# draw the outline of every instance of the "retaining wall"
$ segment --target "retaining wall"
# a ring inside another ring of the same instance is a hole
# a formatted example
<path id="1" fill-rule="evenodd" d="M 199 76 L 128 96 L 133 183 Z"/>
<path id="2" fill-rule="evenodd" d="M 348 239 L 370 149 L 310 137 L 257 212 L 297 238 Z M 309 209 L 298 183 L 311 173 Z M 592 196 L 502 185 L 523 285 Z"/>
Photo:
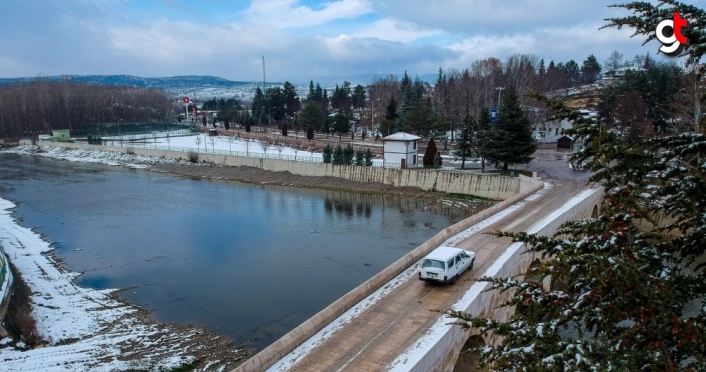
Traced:
<path id="1" fill-rule="evenodd" d="M 329 176 L 364 182 L 376 182 L 394 186 L 406 187 L 411 186 L 426 190 L 472 195 L 497 200 L 505 200 L 523 191 L 531 189 L 538 182 L 535 178 L 522 175 L 518 177 L 511 177 L 492 175 L 482 175 L 463 172 L 443 171 L 431 169 L 401 169 L 347 165 L 340 165 L 294 161 L 273 158 L 249 157 L 219 154 L 199 153 L 199 160 L 230 166 L 250 166 L 270 171 L 281 172 L 285 171 L 302 176 Z M 91 145 L 84 143 L 67 143 L 53 142 L 46 146 L 111 151 L 171 159 L 188 159 L 188 153 L 180 151 L 158 149 L 121 147 L 98 145 Z"/>
<path id="2" fill-rule="evenodd" d="M 509 198 L 502 202 L 444 229 L 429 240 L 416 248 L 362 284 L 355 288 L 278 340 L 252 357 L 234 371 L 263 371 L 269 368 L 323 328 L 378 289 L 414 264 L 446 240 L 498 212 L 508 206 L 543 188 L 543 182 L 537 182 L 532 188 Z"/>
<path id="3" fill-rule="evenodd" d="M 13 276 L 10 269 L 8 260 L 3 250 L 2 246 L 0 246 L 0 337 L 6 337 L 7 333 L 1 324 L 7 312 L 13 288 Z"/>

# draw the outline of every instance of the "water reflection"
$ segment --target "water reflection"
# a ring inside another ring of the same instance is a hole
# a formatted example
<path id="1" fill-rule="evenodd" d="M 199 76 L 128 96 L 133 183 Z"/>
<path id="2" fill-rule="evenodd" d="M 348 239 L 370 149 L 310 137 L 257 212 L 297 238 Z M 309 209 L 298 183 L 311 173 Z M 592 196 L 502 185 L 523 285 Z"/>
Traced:
<path id="1" fill-rule="evenodd" d="M 0 196 L 18 204 L 14 214 L 23 224 L 44 235 L 57 249 L 53 252 L 71 270 L 84 273 L 76 281 L 82 285 L 98 288 L 132 288 L 121 294 L 132 302 L 152 310 L 155 317 L 162 321 L 210 326 L 240 341 L 254 339 L 252 347 L 261 349 L 447 226 L 467 216 L 468 212 L 433 201 L 357 193 L 246 184 L 230 181 L 196 180 L 108 166 L 65 162 L 35 157 L 0 154 Z"/>

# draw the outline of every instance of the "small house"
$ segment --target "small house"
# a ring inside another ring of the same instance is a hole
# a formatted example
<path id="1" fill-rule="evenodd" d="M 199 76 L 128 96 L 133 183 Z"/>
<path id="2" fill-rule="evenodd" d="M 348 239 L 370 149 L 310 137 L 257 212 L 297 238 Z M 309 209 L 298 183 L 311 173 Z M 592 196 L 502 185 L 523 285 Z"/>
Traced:
<path id="1" fill-rule="evenodd" d="M 572 137 L 568 136 L 565 135 L 557 139 L 557 149 L 571 149 L 573 144 L 574 140 Z"/>
<path id="2" fill-rule="evenodd" d="M 411 165 L 416 165 L 418 161 L 418 142 L 421 137 L 416 136 L 405 132 L 399 132 L 382 138 L 383 144 L 383 158 L 385 163 L 400 164 L 401 169 Z"/>
<path id="3" fill-rule="evenodd" d="M 58 142 L 71 142 L 70 131 L 68 130 L 52 130 L 52 133 L 53 137 L 56 137 Z"/>

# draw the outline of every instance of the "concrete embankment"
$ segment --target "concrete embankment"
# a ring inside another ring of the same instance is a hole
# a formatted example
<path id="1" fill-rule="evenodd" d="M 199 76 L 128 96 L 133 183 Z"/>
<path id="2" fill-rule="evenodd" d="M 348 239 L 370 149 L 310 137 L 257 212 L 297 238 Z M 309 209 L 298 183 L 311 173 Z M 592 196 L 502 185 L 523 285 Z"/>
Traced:
<path id="1" fill-rule="evenodd" d="M 275 172 L 287 172 L 303 176 L 324 177 L 329 176 L 359 182 L 376 183 L 398 187 L 417 187 L 422 190 L 471 195 L 497 200 L 505 200 L 532 187 L 536 180 L 526 176 L 512 177 L 477 174 L 466 172 L 429 169 L 400 169 L 305 162 L 272 158 L 239 156 L 216 153 L 199 153 L 199 160 L 227 166 L 247 166 Z M 119 152 L 170 159 L 187 159 L 189 155 L 185 152 L 172 150 L 94 145 L 83 143 L 71 143 L 51 142 L 43 145 L 70 148 Z"/>
<path id="2" fill-rule="evenodd" d="M 9 263 L 1 245 L 0 248 L 0 320 L 4 319 L 8 309 L 13 285 L 13 277 L 9 265 Z M 4 337 L 8 334 L 0 323 L 0 337 Z"/>

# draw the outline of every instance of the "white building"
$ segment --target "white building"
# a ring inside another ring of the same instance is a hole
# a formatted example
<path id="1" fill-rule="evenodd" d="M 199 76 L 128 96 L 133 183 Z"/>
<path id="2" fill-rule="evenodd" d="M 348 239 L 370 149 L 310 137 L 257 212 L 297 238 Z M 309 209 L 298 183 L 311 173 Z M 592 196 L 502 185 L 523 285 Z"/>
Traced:
<path id="1" fill-rule="evenodd" d="M 559 121 L 554 121 L 539 123 L 533 126 L 532 136 L 539 144 L 552 143 L 557 143 L 558 140 L 565 135 L 565 131 L 571 128 L 572 124 L 566 120 Z M 584 119 L 588 119 L 597 120 L 597 113 L 583 109 L 578 110 L 578 111 Z"/>
<path id="2" fill-rule="evenodd" d="M 422 138 L 405 132 L 399 132 L 382 138 L 383 144 L 383 158 L 385 163 L 400 164 L 401 168 L 416 165 L 418 161 L 418 140 Z"/>

